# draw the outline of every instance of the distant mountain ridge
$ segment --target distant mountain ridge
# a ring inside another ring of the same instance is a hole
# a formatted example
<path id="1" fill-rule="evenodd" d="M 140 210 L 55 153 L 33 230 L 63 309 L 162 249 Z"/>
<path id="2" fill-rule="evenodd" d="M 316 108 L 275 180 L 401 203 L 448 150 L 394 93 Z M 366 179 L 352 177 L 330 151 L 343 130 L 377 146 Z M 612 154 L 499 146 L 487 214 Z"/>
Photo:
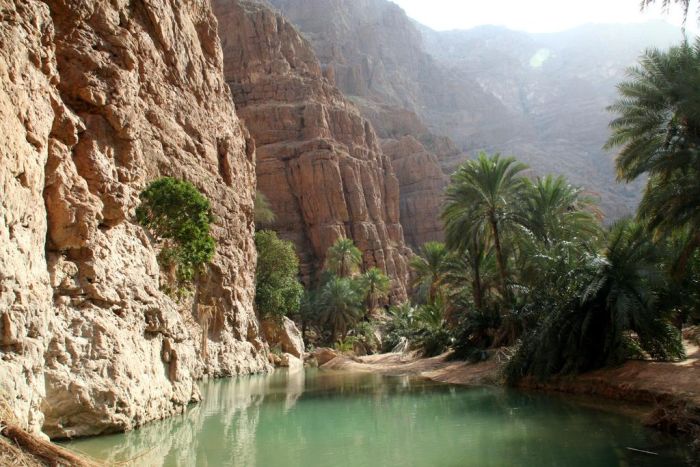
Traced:
<path id="1" fill-rule="evenodd" d="M 634 64 L 645 48 L 652 46 L 665 47 L 681 39 L 680 30 L 664 22 L 618 25 L 588 25 L 559 33 L 531 34 L 494 26 L 484 26 L 464 31 L 436 32 L 410 19 L 401 8 L 387 0 L 268 0 L 291 20 L 309 40 L 327 73 L 373 123 L 380 137 L 397 139 L 407 135 L 414 136 L 436 154 L 448 175 L 462 161 L 481 150 L 513 155 L 530 164 L 535 173 L 560 173 L 600 196 L 602 207 L 610 219 L 632 213 L 638 200 L 641 186 L 616 184 L 613 157 L 601 149 L 608 135 L 610 116 L 605 109 L 614 100 L 616 84 L 624 78 L 626 68 Z M 456 145 L 439 136 L 448 136 Z"/>

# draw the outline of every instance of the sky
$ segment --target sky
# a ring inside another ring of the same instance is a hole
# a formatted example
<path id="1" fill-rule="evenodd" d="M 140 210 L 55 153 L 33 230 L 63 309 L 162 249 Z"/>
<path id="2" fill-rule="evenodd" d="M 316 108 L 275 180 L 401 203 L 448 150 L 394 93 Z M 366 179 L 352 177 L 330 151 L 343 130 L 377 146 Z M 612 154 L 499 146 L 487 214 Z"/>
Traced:
<path id="1" fill-rule="evenodd" d="M 487 24 L 505 26 L 511 29 L 530 32 L 557 32 L 588 23 L 624 23 L 663 19 L 673 24 L 681 25 L 683 17 L 676 6 L 669 15 L 664 14 L 658 6 L 644 13 L 640 13 L 640 0 L 391 0 L 403 8 L 410 17 L 436 30 L 464 29 Z M 689 30 L 696 30 L 694 9 L 688 22 Z"/>

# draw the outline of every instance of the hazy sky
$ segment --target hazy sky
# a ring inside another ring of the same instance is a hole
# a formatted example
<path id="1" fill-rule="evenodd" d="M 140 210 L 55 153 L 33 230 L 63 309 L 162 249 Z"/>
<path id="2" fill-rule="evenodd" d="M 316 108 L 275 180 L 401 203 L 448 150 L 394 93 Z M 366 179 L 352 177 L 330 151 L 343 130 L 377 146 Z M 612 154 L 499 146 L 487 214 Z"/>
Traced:
<path id="1" fill-rule="evenodd" d="M 436 30 L 463 29 L 486 24 L 502 25 L 512 29 L 533 32 L 552 32 L 559 31 L 587 23 L 610 23 L 635 22 L 663 18 L 672 23 L 681 25 L 680 9 L 675 8 L 672 15 L 662 15 L 660 8 L 655 8 L 643 14 L 639 11 L 640 0 L 391 0 L 403 8 L 409 16 Z M 693 10 L 689 23 L 695 30 Z"/>

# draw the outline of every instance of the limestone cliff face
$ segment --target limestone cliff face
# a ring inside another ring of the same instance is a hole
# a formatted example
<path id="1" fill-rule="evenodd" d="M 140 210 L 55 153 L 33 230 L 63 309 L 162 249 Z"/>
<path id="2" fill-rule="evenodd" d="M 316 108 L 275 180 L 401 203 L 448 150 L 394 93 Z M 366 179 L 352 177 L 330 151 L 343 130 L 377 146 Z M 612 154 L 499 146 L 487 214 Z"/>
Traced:
<path id="1" fill-rule="evenodd" d="M 237 117 L 222 72 L 222 55 L 214 18 L 207 0 L 131 2 L 126 1 L 0 0 L 0 167 L 0 388 L 23 425 L 54 437 L 81 436 L 129 429 L 148 421 L 181 412 L 190 401 L 200 398 L 194 381 L 206 375 L 222 376 L 268 369 L 267 354 L 253 310 L 255 252 L 253 238 L 254 149 Z M 160 291 L 160 275 L 153 240 L 132 220 L 139 193 L 149 181 L 166 174 L 190 180 L 211 200 L 216 219 L 213 231 L 218 243 L 217 254 L 194 299 L 178 304 Z"/>
<path id="2" fill-rule="evenodd" d="M 258 186 L 269 198 L 277 217 L 274 227 L 285 238 L 293 240 L 301 257 L 302 272 L 310 281 L 323 263 L 326 250 L 340 237 L 351 237 L 363 253 L 365 266 L 376 266 L 386 271 L 393 280 L 395 299 L 405 297 L 407 277 L 406 249 L 399 217 L 399 185 L 389 159 L 382 152 L 372 127 L 330 82 L 324 78 L 320 65 L 310 46 L 285 19 L 259 3 L 217 0 L 212 3 L 218 19 L 224 54 L 224 71 L 240 113 L 256 142 Z"/>
<path id="3" fill-rule="evenodd" d="M 444 237 L 440 218 L 442 199 L 441 195 L 447 186 L 448 178 L 443 174 L 438 158 L 412 136 L 405 136 L 398 140 L 384 140 L 382 146 L 384 153 L 390 157 L 399 182 L 401 195 L 401 208 L 400 217 L 406 233 L 406 242 L 413 248 L 417 250 L 423 244 L 430 241 L 443 241 Z"/>

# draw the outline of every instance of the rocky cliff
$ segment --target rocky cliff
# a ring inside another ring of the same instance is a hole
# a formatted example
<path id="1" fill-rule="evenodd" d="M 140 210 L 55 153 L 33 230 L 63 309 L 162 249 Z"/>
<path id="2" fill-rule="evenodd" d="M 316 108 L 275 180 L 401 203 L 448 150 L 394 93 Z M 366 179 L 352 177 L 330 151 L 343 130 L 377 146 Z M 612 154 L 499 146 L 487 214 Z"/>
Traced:
<path id="1" fill-rule="evenodd" d="M 400 200 L 400 215 L 402 224 L 405 230 L 406 242 L 417 251 L 420 246 L 429 241 L 442 241 L 444 236 L 440 218 L 442 199 L 442 195 L 447 185 L 448 179 L 442 171 L 437 157 L 421 143 L 412 136 L 405 136 L 397 140 L 389 139 L 383 140 L 382 148 L 385 154 L 390 157 L 399 182 L 401 195 Z"/>
<path id="2" fill-rule="evenodd" d="M 613 100 L 616 84 L 645 48 L 652 46 L 664 47 L 681 39 L 680 30 L 663 23 L 628 25 L 591 25 L 554 34 L 530 34 L 489 26 L 463 31 L 435 32 L 413 21 L 390 0 L 268 0 L 294 23 L 311 42 L 323 66 L 334 76 L 339 86 L 373 123 L 382 139 L 413 135 L 438 156 L 445 173 L 451 173 L 457 165 L 480 150 L 513 155 L 530 164 L 537 173 L 560 173 L 600 196 L 603 209 L 611 219 L 631 213 L 636 207 L 641 184 L 616 184 L 612 155 L 600 149 L 608 134 L 610 116 L 605 109 Z M 451 150 L 443 155 L 432 146 L 433 134 L 449 136 L 460 150 Z M 408 117 L 412 112 L 429 132 Z"/>
<path id="3" fill-rule="evenodd" d="M 257 144 L 257 172 L 259 189 L 267 196 L 277 216 L 273 227 L 282 236 L 294 242 L 301 257 L 302 274 L 309 283 L 323 264 L 327 249 L 340 237 L 351 237 L 363 254 L 365 267 L 378 266 L 392 278 L 394 299 L 406 297 L 407 267 L 407 250 L 399 217 L 399 185 L 389 158 L 383 154 L 371 125 L 324 75 L 311 47 L 286 20 L 260 3 L 230 0 L 214 0 L 213 5 L 218 19 L 224 54 L 224 71 L 238 109 Z"/>
<path id="4" fill-rule="evenodd" d="M 255 250 L 253 240 L 254 147 L 237 118 L 222 72 L 222 55 L 214 17 L 207 0 L 130 2 L 124 1 L 0 0 L 0 187 L 0 390 L 21 423 L 34 431 L 42 430 L 52 437 L 82 436 L 124 430 L 179 412 L 200 396 L 194 381 L 206 375 L 221 376 L 265 370 L 269 366 L 253 308 Z M 216 219 L 213 231 L 218 243 L 217 254 L 199 288 L 197 303 L 177 303 L 161 292 L 156 244 L 132 219 L 140 190 L 150 181 L 165 174 L 191 180 L 211 201 Z"/>

